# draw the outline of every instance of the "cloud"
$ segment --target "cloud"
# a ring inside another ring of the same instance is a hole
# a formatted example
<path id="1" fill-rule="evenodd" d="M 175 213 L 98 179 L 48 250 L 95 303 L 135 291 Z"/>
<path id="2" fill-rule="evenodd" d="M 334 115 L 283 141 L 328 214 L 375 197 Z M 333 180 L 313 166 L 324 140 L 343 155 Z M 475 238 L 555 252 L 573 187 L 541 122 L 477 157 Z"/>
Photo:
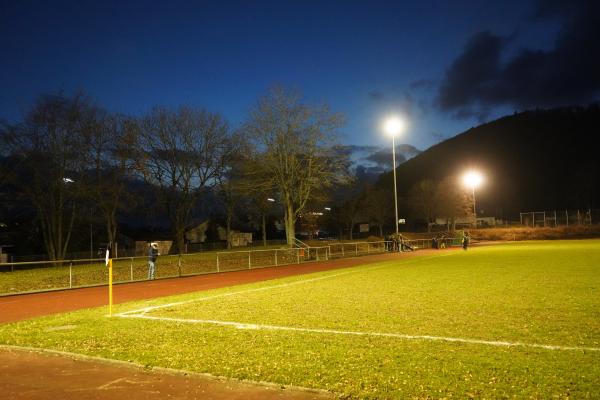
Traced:
<path id="1" fill-rule="evenodd" d="M 600 94 L 600 2 L 577 1 L 571 2 L 548 0 L 538 2 L 534 18 L 541 21 L 550 18 L 561 18 L 561 27 L 553 48 L 547 51 L 531 49 L 523 49 L 506 62 L 502 62 L 502 55 L 511 39 L 496 35 L 488 31 L 476 33 L 469 39 L 463 51 L 446 71 L 445 77 L 439 88 L 436 103 L 439 108 L 462 118 L 476 116 L 481 119 L 495 106 L 508 105 L 521 108 L 548 107 L 585 103 L 597 100 Z"/>
<path id="2" fill-rule="evenodd" d="M 381 148 L 377 146 L 367 145 L 341 145 L 336 147 L 336 151 L 342 154 L 349 156 L 356 154 L 361 154 L 370 153 L 376 151 Z"/>
<path id="3" fill-rule="evenodd" d="M 376 168 L 389 170 L 392 166 L 392 153 L 391 148 L 380 148 L 362 159 L 363 161 L 367 161 L 375 165 Z M 413 157 L 419 154 L 421 151 L 411 145 L 403 144 L 396 146 L 396 163 L 400 164 Z"/>
<path id="4" fill-rule="evenodd" d="M 355 169 L 355 176 L 359 182 L 372 182 L 376 181 L 379 175 L 380 175 L 387 170 L 383 168 L 378 166 L 367 166 L 358 164 Z"/>
<path id="5" fill-rule="evenodd" d="M 336 149 L 350 156 L 354 160 L 352 168 L 357 179 L 362 182 L 374 182 L 378 176 L 387 171 L 390 171 L 392 167 L 392 153 L 391 148 L 384 148 L 376 146 L 366 146 L 351 145 L 347 146 L 340 146 Z M 420 149 L 408 144 L 396 145 L 396 162 L 398 165 L 415 156 L 421 153 Z"/>

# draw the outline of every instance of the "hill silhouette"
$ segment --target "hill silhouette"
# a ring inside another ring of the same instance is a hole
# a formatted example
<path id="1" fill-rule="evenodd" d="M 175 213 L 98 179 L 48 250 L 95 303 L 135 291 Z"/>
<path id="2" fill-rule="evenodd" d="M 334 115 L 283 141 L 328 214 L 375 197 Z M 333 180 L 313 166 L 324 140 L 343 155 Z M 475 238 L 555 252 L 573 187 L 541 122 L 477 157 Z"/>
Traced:
<path id="1" fill-rule="evenodd" d="M 460 176 L 468 169 L 478 169 L 485 175 L 486 181 L 476 192 L 478 208 L 484 215 L 502 217 L 518 217 L 518 212 L 531 211 L 600 208 L 600 154 L 597 142 L 600 131 L 600 105 L 595 104 L 588 107 L 572 107 L 556 109 L 527 111 L 504 117 L 468 130 L 452 138 L 433 146 L 397 167 L 397 176 L 400 212 L 405 215 L 408 211 L 405 200 L 408 192 L 413 185 L 424 179 L 440 180 L 446 177 L 456 177 L 460 186 Z M 375 186 L 383 188 L 392 188 L 392 172 L 380 176 Z"/>

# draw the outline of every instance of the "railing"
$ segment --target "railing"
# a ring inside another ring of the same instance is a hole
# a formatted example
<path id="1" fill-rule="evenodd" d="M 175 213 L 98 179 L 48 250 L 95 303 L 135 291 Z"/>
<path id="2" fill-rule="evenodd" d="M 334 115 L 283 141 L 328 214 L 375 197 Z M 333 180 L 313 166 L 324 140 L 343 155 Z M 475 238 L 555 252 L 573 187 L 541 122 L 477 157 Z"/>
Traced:
<path id="1" fill-rule="evenodd" d="M 299 248 L 306 248 L 310 247 L 305 243 L 297 238 L 294 237 L 293 240 L 293 245 Z"/>
<path id="2" fill-rule="evenodd" d="M 159 279 L 197 275 L 287 265 L 380 253 L 392 251 L 392 242 L 386 241 L 376 242 L 332 243 L 322 246 L 309 246 L 303 247 L 232 251 L 171 255 L 159 256 L 156 265 L 155 278 Z M 81 260 L 46 261 L 34 262 L 6 263 L 0 264 L 0 295 L 58 290 L 74 288 L 105 285 L 108 280 L 108 270 L 103 259 L 87 259 Z M 113 282 L 120 283 L 140 281 L 148 279 L 148 257 L 122 257 L 113 259 Z M 416 249 L 431 248 L 431 238 L 407 241 Z M 460 245 L 460 240 L 448 238 L 444 239 L 446 246 Z"/>
<path id="3" fill-rule="evenodd" d="M 405 240 L 404 243 L 410 245 L 414 250 L 425 249 L 429 249 L 433 248 L 433 239 L 414 239 L 412 240 Z M 454 247 L 462 245 L 462 238 L 456 237 L 458 238 L 441 238 L 437 239 L 438 248 L 449 247 Z"/>
<path id="4" fill-rule="evenodd" d="M 285 248 L 216 252 L 159 256 L 156 265 L 155 278 L 160 279 L 258 268 L 271 267 L 317 261 L 324 261 L 341 256 L 330 246 L 320 246 L 307 248 Z M 108 280 L 108 270 L 103 259 L 74 260 L 0 263 L 0 295 L 35 292 L 104 285 Z M 148 257 L 121 257 L 113 259 L 113 282 L 118 283 L 141 281 L 148 279 Z M 358 251 L 362 254 L 372 253 L 384 247 L 367 244 L 372 248 L 366 252 Z M 345 246 L 354 246 L 354 244 L 345 244 Z M 333 245 L 334 249 L 339 248 Z"/>

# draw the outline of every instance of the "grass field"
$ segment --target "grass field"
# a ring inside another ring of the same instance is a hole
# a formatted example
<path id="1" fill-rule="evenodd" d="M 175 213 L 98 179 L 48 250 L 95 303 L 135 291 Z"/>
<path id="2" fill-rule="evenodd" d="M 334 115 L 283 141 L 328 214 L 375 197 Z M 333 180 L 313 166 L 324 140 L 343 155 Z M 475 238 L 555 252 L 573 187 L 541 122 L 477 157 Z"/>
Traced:
<path id="1" fill-rule="evenodd" d="M 120 317 L 106 318 L 106 307 L 0 326 L 0 343 L 54 349 L 136 362 L 142 364 L 211 373 L 215 375 L 332 390 L 341 398 L 598 398 L 600 394 L 600 240 L 529 242 L 477 248 L 357 267 L 116 306 Z"/>

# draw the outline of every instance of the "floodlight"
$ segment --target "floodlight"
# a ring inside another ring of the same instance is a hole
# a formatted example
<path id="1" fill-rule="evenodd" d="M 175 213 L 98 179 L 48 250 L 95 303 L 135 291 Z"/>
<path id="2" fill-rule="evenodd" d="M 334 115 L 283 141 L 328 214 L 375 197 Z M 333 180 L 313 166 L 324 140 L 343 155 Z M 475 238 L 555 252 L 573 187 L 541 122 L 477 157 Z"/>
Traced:
<path id="1" fill-rule="evenodd" d="M 463 183 L 471 188 L 472 190 L 473 206 L 474 224 L 475 228 L 477 225 L 477 214 L 476 207 L 475 188 L 479 186 L 483 181 L 483 175 L 477 171 L 472 170 L 467 172 L 463 175 Z"/>
<path id="2" fill-rule="evenodd" d="M 483 181 L 483 176 L 480 172 L 476 171 L 469 171 L 463 175 L 463 183 L 468 186 L 474 188 L 479 186 Z"/>
<path id="3" fill-rule="evenodd" d="M 383 125 L 383 129 L 386 134 L 392 137 L 396 137 L 401 133 L 405 126 L 404 121 L 400 117 L 396 116 L 390 116 L 384 121 Z"/>

